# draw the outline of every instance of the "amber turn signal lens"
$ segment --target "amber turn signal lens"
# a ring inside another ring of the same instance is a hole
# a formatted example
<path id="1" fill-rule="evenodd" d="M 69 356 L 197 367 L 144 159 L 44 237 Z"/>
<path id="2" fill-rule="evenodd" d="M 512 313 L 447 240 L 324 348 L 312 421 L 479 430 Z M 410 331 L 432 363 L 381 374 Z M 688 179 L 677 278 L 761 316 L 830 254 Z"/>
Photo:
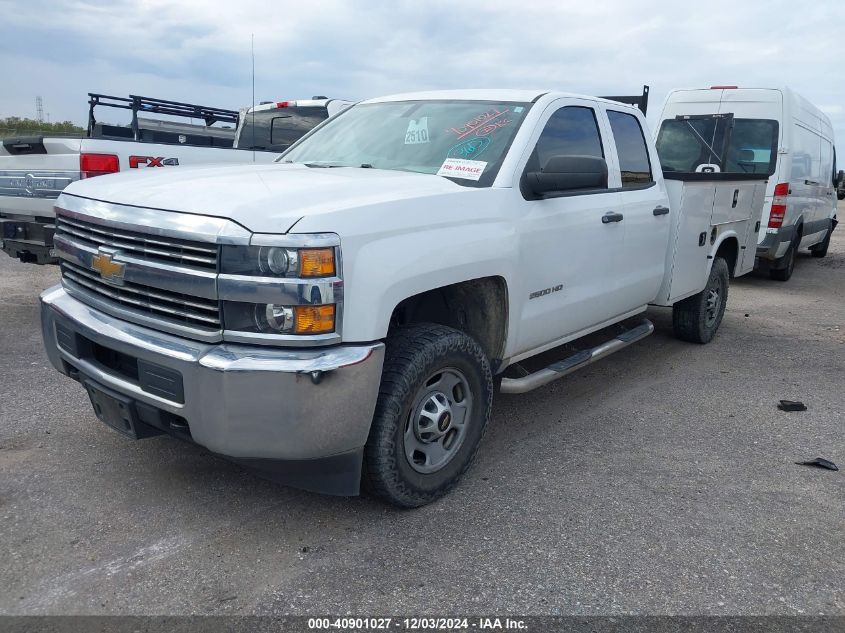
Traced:
<path id="1" fill-rule="evenodd" d="M 296 334 L 310 334 L 329 333 L 334 331 L 335 327 L 335 305 L 320 305 L 316 306 L 304 305 L 294 307 L 295 315 L 295 323 L 294 330 Z"/>
<path id="2" fill-rule="evenodd" d="M 325 277 L 335 275 L 335 269 L 334 248 L 323 248 L 319 249 L 299 249 L 300 271 L 301 277 Z"/>

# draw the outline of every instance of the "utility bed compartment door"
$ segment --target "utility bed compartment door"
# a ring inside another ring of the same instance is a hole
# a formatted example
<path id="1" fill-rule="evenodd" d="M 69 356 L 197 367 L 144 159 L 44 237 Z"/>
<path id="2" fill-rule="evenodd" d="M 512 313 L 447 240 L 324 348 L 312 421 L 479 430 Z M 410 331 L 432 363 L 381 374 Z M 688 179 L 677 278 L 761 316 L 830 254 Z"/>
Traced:
<path id="1" fill-rule="evenodd" d="M 713 182 L 685 182 L 678 180 L 665 180 L 670 200 L 673 217 L 663 285 L 656 302 L 661 305 L 670 305 L 686 295 L 694 294 L 704 287 L 708 274 L 708 236 L 710 228 L 716 190 Z"/>
<path id="2" fill-rule="evenodd" d="M 753 268 L 760 220 L 764 204 L 767 180 L 755 180 L 753 181 L 720 181 L 715 183 L 714 200 L 711 222 L 719 231 L 726 230 L 735 231 L 740 248 L 736 270 L 731 272 L 738 276 L 750 272 Z"/>
<path id="3" fill-rule="evenodd" d="M 737 267 L 732 273 L 742 275 L 753 269 L 756 250 L 757 232 L 765 198 L 766 180 L 693 180 L 667 179 L 666 184 L 674 215 L 670 247 L 667 251 L 666 272 L 663 285 L 655 302 L 660 305 L 670 305 L 702 290 L 706 283 L 710 267 L 710 257 L 715 249 L 715 243 L 727 233 L 734 234 L 739 244 Z"/>

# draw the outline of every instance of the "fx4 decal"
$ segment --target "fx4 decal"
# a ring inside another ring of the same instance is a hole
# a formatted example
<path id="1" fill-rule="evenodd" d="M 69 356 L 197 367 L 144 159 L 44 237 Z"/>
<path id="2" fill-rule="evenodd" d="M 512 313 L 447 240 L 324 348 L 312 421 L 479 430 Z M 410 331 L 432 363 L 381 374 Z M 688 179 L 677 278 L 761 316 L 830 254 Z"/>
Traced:
<path id="1" fill-rule="evenodd" d="M 129 168 L 138 168 L 143 166 L 148 167 L 178 166 L 179 162 L 178 158 L 174 158 L 156 157 L 131 155 L 129 158 Z"/>

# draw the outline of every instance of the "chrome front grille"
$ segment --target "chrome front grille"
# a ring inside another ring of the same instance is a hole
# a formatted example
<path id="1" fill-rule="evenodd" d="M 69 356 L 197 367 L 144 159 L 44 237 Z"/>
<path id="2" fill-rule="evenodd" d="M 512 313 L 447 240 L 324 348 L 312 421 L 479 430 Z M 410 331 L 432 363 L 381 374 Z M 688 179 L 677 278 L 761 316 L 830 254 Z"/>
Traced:
<path id="1" fill-rule="evenodd" d="M 144 234 L 139 232 L 115 228 L 82 220 L 64 215 L 58 215 L 56 223 L 56 236 L 66 235 L 71 239 L 94 248 L 102 246 L 117 249 L 129 255 L 161 263 L 185 265 L 216 272 L 218 261 L 218 250 L 216 244 Z"/>
<path id="2" fill-rule="evenodd" d="M 172 322 L 206 330 L 219 330 L 221 326 L 220 308 L 217 300 L 187 295 L 145 285 L 124 281 L 120 286 L 105 281 L 95 272 L 65 260 L 61 265 L 63 279 L 94 295 L 94 297 L 111 304 L 115 304 Z"/>

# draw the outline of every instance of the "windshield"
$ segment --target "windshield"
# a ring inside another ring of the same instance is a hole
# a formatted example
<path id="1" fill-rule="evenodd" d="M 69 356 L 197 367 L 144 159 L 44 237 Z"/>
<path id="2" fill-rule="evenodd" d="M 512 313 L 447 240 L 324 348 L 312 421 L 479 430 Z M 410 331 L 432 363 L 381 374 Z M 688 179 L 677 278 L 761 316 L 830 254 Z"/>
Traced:
<path id="1" fill-rule="evenodd" d="M 717 171 L 723 173 L 772 175 L 775 170 L 777 156 L 778 126 L 777 121 L 765 119 L 731 119 L 724 116 L 703 116 L 669 120 L 662 123 L 656 144 L 662 167 L 666 171 L 689 173 L 700 171 Z"/>
<path id="2" fill-rule="evenodd" d="M 249 112 L 244 115 L 242 125 L 238 132 L 236 147 L 240 149 L 248 149 L 274 151 L 280 152 L 288 148 L 305 134 L 328 117 L 327 107 L 303 107 L 289 106 L 289 107 Z"/>
<path id="3" fill-rule="evenodd" d="M 467 186 L 491 186 L 514 136 L 530 107 L 530 103 L 475 101 L 445 101 L 425 100 L 364 104 L 356 105 L 325 124 L 303 139 L 280 157 L 280 161 L 306 164 L 313 167 L 367 167 L 441 175 Z"/>

